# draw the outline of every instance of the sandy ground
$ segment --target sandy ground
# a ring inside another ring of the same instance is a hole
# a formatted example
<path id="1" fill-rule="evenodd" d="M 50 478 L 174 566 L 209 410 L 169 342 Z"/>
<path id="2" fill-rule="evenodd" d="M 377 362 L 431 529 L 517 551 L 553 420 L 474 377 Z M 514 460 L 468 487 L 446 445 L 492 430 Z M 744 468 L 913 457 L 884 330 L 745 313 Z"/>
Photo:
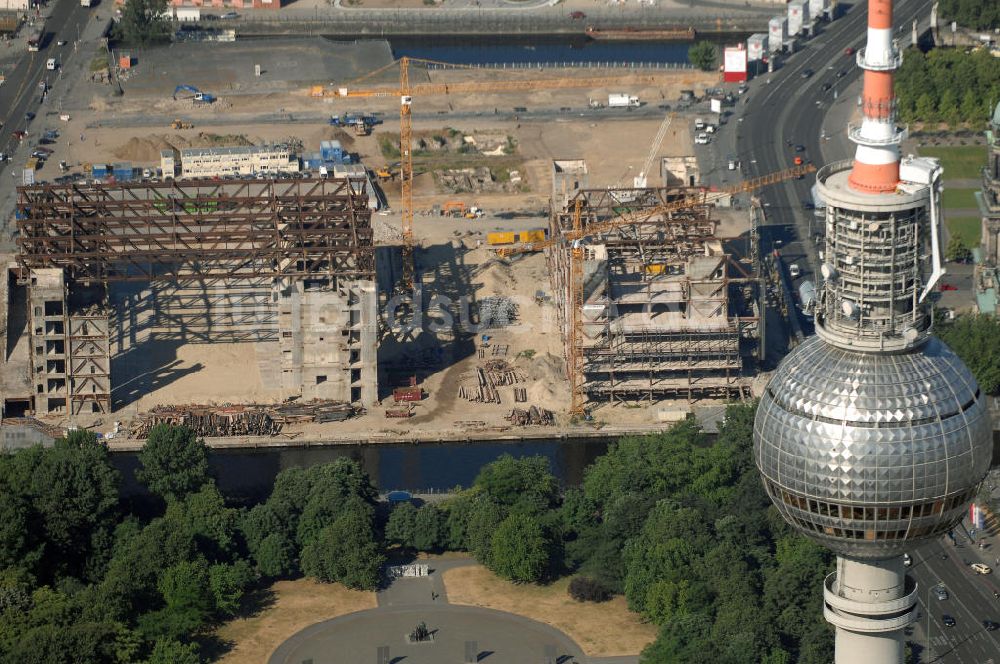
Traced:
<path id="1" fill-rule="evenodd" d="M 543 256 L 526 256 L 511 265 L 496 261 L 484 243 L 486 232 L 543 228 L 551 187 L 551 160 L 585 158 L 590 168 L 589 187 L 602 187 L 631 182 L 644 163 L 662 118 L 578 117 L 590 98 L 606 99 L 608 93 L 627 91 L 652 106 L 679 98 L 680 89 L 701 89 L 718 83 L 717 73 L 659 72 L 656 85 L 628 84 L 628 74 L 619 72 L 614 88 L 521 91 L 510 93 L 415 97 L 415 131 L 434 133 L 450 126 L 466 134 L 481 132 L 508 134 L 517 144 L 515 155 L 527 191 L 514 193 L 455 194 L 439 190 L 431 174 L 417 176 L 414 189 L 415 234 L 421 247 L 417 254 L 427 302 L 435 296 L 446 296 L 460 321 L 463 302 L 499 295 L 516 301 L 517 324 L 501 331 L 461 327 L 465 335 L 423 333 L 412 343 L 383 342 L 379 359 L 388 370 L 387 387 L 405 384 L 406 376 L 417 373 L 429 398 L 416 406 L 415 417 L 405 421 L 387 420 L 381 407 L 364 417 L 335 425 L 338 432 L 472 431 L 485 428 L 502 429 L 512 407 L 540 406 L 564 414 L 569 396 L 554 306 L 534 296 L 551 293 Z M 164 64 L 149 56 L 139 59 L 134 87 L 122 98 L 109 100 L 106 86 L 79 80 L 73 93 L 79 102 L 69 121 L 53 121 L 62 132 L 54 153 L 36 177 L 51 180 L 58 176 L 59 160 L 67 161 L 72 172 L 82 172 L 82 165 L 127 160 L 137 167 L 157 167 L 159 151 L 167 147 L 300 141 L 305 151 L 318 151 L 319 141 L 336 137 L 371 169 L 396 160 L 380 154 L 378 132 L 397 132 L 398 98 L 314 99 L 295 82 L 289 94 L 220 94 L 220 101 L 208 108 L 171 97 L 172 88 L 153 85 L 153 70 Z M 139 345 L 116 361 L 115 402 L 127 415 L 160 404 L 273 402 L 285 396 L 264 386 L 272 384 L 262 373 L 265 356 L 275 350 L 268 343 L 196 344 L 161 341 Z M 512 387 L 500 387 L 502 404 L 474 404 L 458 397 L 458 386 L 475 382 L 477 365 L 488 359 L 507 359 L 523 379 L 516 385 L 528 392 L 528 403 L 515 405 Z M 371 137 L 355 137 L 327 124 L 324 118 L 348 111 L 382 111 L 386 120 Z M 536 72 L 432 72 L 434 82 L 520 78 L 526 80 L 560 76 L 559 70 Z M 693 154 L 686 116 L 677 116 L 658 156 Z M 603 408 L 597 418 L 608 423 L 654 423 L 657 408 Z M 430 209 L 452 199 L 487 210 L 486 217 L 472 221 L 429 216 Z M 511 109 L 523 105 L 531 111 L 549 110 L 554 120 L 517 122 Z M 398 213 L 373 218 L 390 238 L 399 224 Z M 398 210 L 399 181 L 385 185 L 390 206 Z M 173 130 L 167 126 L 174 117 L 195 124 L 193 129 Z M 435 367 L 413 369 L 428 353 L 438 357 Z M 597 70 L 570 75 L 615 76 L 615 71 Z M 293 435 L 315 435 L 311 425 L 289 431 Z M 481 359 L 482 333 L 492 337 Z M 658 182 L 657 164 L 650 175 L 650 185 Z M 496 216 L 512 210 L 520 215 L 512 219 Z M 416 73 L 414 82 L 427 81 L 428 73 Z M 496 347 L 506 347 L 506 353 L 494 355 Z"/>
<path id="2" fill-rule="evenodd" d="M 255 616 L 230 621 L 217 629 L 216 636 L 223 642 L 231 644 L 231 650 L 215 661 L 221 664 L 240 664 L 265 663 L 272 652 L 283 642 L 299 631 L 312 624 L 343 615 L 377 607 L 377 601 L 374 593 L 350 590 L 339 584 L 322 584 L 309 579 L 302 579 L 293 581 L 278 581 L 271 586 L 274 596 L 274 602 Z"/>
<path id="3" fill-rule="evenodd" d="M 491 572 L 478 565 L 446 570 L 443 576 L 449 603 L 479 606 L 518 614 L 550 625 L 564 632 L 578 643 L 588 656 L 602 657 L 637 655 L 656 638 L 657 629 L 654 625 L 641 623 L 637 615 L 628 611 L 624 597 L 619 596 L 605 603 L 582 603 L 574 601 L 567 593 L 568 579 L 562 579 L 548 586 L 516 585 L 500 579 Z"/>

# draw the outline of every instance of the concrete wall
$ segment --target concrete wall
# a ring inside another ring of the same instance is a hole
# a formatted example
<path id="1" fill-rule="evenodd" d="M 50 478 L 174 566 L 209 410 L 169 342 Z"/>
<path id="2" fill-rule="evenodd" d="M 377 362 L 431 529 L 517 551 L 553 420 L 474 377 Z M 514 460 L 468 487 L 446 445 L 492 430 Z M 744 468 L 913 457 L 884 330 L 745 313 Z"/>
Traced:
<path id="1" fill-rule="evenodd" d="M 377 363 L 377 294 L 374 281 L 359 281 L 336 285 L 318 280 L 292 282 L 279 289 L 278 298 L 282 388 L 300 393 L 303 399 L 330 399 L 358 403 L 367 407 L 375 406 L 378 396 Z"/>

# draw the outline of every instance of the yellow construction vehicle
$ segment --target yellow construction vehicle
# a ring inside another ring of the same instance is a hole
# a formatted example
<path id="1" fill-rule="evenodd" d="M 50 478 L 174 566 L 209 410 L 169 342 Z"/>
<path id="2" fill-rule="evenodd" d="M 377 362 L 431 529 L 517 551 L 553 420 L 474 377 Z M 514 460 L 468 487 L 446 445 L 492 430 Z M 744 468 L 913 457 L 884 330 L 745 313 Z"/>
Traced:
<path id="1" fill-rule="evenodd" d="M 395 173 L 387 166 L 382 167 L 377 167 L 375 171 L 375 175 L 379 180 L 384 182 L 393 180 L 395 177 Z"/>
<path id="2" fill-rule="evenodd" d="M 652 73 L 634 73 L 600 77 L 556 77 L 541 79 L 501 80 L 481 80 L 452 83 L 409 83 L 409 67 L 411 63 L 456 69 L 473 68 L 454 64 L 402 57 L 398 60 L 374 71 L 344 86 L 339 87 L 316 85 L 310 87 L 309 94 L 314 97 L 336 96 L 349 98 L 366 97 L 394 97 L 400 99 L 401 193 L 403 252 L 403 274 L 402 283 L 405 288 L 412 287 L 414 279 L 413 248 L 413 210 L 412 191 L 413 185 L 412 128 L 411 105 L 415 96 L 450 94 L 493 93 L 508 91 L 532 91 L 557 89 L 618 87 L 624 84 L 656 84 L 659 75 Z M 398 65 L 399 69 L 399 85 L 374 85 L 370 87 L 353 87 L 382 75 L 385 71 Z"/>
<path id="3" fill-rule="evenodd" d="M 185 122 L 179 119 L 175 119 L 170 123 L 170 128 L 176 130 L 185 129 L 189 129 L 193 128 L 193 124 Z"/>

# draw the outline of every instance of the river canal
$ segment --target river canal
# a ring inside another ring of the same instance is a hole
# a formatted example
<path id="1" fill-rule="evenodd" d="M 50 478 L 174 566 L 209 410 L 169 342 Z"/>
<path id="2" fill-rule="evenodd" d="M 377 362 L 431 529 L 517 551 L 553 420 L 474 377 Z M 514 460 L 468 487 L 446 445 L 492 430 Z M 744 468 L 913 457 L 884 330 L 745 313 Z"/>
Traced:
<path id="1" fill-rule="evenodd" d="M 301 448 L 267 448 L 232 451 L 211 451 L 210 456 L 211 469 L 221 491 L 229 498 L 238 502 L 255 502 L 266 498 L 278 472 L 287 468 L 313 466 L 346 457 L 356 460 L 369 475 L 381 492 L 402 489 L 418 493 L 444 492 L 459 486 L 470 486 L 482 466 L 505 454 L 520 457 L 540 455 L 549 458 L 553 474 L 568 487 L 581 484 L 585 467 L 607 451 L 610 439 L 551 439 L 519 442 L 430 443 L 399 445 L 344 445 Z M 135 481 L 133 472 L 139 466 L 136 453 L 116 453 L 111 456 L 114 464 L 122 474 L 122 491 L 127 495 L 145 494 L 144 489 Z"/>

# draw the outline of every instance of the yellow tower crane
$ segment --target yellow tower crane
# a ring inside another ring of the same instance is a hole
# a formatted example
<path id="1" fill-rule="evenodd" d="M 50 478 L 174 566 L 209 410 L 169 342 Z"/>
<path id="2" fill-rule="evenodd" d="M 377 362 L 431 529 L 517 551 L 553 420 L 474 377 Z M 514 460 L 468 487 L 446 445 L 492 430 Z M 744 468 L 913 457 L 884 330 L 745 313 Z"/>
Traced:
<path id="1" fill-rule="evenodd" d="M 415 58 L 403 57 L 342 87 L 332 88 L 313 86 L 310 94 L 315 97 L 398 97 L 400 101 L 400 161 L 403 251 L 403 283 L 406 288 L 412 287 L 414 278 L 413 249 L 413 210 L 412 195 L 413 179 L 411 106 L 414 98 L 432 95 L 443 95 L 455 93 L 487 93 L 620 86 L 624 84 L 649 84 L 657 82 L 657 75 L 634 73 L 626 75 L 595 77 L 571 77 L 565 76 L 540 79 L 488 80 L 447 83 L 411 83 L 409 73 L 411 63 L 457 69 L 477 69 L 472 67 Z M 399 86 L 358 86 L 398 65 L 399 69 Z"/>
<path id="2" fill-rule="evenodd" d="M 581 242 L 584 238 L 606 234 L 625 227 L 648 223 L 656 223 L 653 218 L 712 203 L 725 197 L 740 193 L 755 191 L 766 186 L 802 176 L 815 171 L 816 167 L 811 164 L 805 164 L 744 181 L 715 191 L 703 191 L 698 194 L 650 208 L 627 213 L 613 219 L 582 226 L 582 201 L 578 198 L 574 203 L 572 229 L 536 242 L 497 249 L 497 255 L 504 256 L 539 251 L 549 247 L 570 243 L 570 271 L 567 318 L 570 322 L 570 338 L 568 346 L 567 373 L 571 390 L 571 415 L 583 414 L 584 391 L 582 381 L 583 350 L 582 345 L 582 309 L 585 299 L 583 279 L 583 266 L 584 250 Z"/>

